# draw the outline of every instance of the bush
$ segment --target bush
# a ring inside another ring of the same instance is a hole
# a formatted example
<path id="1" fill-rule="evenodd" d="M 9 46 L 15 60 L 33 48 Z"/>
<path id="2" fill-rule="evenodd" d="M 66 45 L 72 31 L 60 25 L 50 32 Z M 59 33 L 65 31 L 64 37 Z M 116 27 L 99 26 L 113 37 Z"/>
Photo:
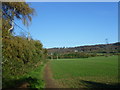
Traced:
<path id="1" fill-rule="evenodd" d="M 4 87 L 6 80 L 16 78 L 16 79 L 19 78 L 20 75 L 24 76 L 26 74 L 33 69 L 36 68 L 37 63 L 40 62 L 45 62 L 45 60 L 47 53 L 46 49 L 43 49 L 42 45 L 43 46 L 40 42 L 41 41 L 37 41 L 33 40 L 29 41 L 25 38 L 19 37 L 10 36 L 12 37 L 7 38 L 3 38 L 3 46 L 2 53 L 3 57 L 2 61 L 3 81 L 3 89 L 5 86 Z"/>

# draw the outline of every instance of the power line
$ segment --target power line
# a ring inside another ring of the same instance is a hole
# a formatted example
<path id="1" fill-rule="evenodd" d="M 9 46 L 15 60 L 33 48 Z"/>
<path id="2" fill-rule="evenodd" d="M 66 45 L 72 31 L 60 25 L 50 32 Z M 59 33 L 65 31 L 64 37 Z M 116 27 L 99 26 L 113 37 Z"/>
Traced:
<path id="1" fill-rule="evenodd" d="M 18 25 L 17 24 L 16 22 L 12 20 L 10 16 L 8 15 L 2 10 L 2 11 L 11 21 L 11 22 L 15 23 L 13 24 L 15 25 L 21 29 L 22 30 L 26 32 L 27 34 L 28 32 L 22 28 Z"/>
<path id="2" fill-rule="evenodd" d="M 28 36 L 28 40 L 30 41 L 31 40 L 30 35 L 29 29 L 28 28 L 28 32 L 22 28 L 18 25 L 17 25 L 15 21 L 12 20 L 14 19 L 10 19 L 12 18 L 8 15 L 2 10 L 2 11 L 11 21 L 11 22 L 22 30 L 26 32 Z M 12 26 L 13 26 L 13 25 L 12 24 Z"/>

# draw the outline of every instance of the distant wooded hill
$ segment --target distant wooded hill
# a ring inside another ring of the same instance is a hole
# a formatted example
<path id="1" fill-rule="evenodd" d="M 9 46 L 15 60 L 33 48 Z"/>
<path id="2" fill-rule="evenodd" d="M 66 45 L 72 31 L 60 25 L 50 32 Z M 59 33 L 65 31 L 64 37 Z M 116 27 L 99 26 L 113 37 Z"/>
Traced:
<path id="1" fill-rule="evenodd" d="M 120 42 L 115 42 L 117 43 L 105 44 L 92 45 L 80 46 L 75 47 L 63 48 L 65 47 L 61 48 L 51 48 L 47 49 L 48 53 L 48 55 L 56 53 L 61 54 L 70 53 L 74 52 L 78 52 L 93 53 L 108 53 L 106 52 L 113 53 L 120 53 L 120 48 L 119 50 Z"/>

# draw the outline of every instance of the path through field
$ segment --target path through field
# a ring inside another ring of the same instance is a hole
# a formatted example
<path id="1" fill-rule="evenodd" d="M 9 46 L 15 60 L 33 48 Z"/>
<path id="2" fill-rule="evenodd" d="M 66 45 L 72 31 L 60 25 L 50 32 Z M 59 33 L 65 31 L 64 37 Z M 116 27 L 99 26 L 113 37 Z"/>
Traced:
<path id="1" fill-rule="evenodd" d="M 46 65 L 45 69 L 44 70 L 44 76 L 45 84 L 45 88 L 59 88 L 57 84 L 53 78 L 52 77 L 52 73 L 49 66 L 49 61 Z"/>

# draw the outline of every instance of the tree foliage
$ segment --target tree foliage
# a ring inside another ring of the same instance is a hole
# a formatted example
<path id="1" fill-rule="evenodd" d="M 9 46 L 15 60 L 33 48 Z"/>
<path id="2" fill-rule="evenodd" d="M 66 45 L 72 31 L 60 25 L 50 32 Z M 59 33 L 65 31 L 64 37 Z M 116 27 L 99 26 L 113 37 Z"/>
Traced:
<path id="1" fill-rule="evenodd" d="M 12 21 L 13 23 L 15 19 L 18 19 L 22 21 L 24 25 L 28 26 L 30 24 L 28 23 L 32 21 L 32 17 L 35 13 L 35 10 L 34 9 L 30 7 L 30 5 L 25 2 L 5 2 L 3 3 L 2 4 L 2 13 L 3 11 L 2 19 L 2 23 L 3 37 L 6 36 L 8 36 L 9 35 L 8 30 L 12 25 Z"/>
<path id="2" fill-rule="evenodd" d="M 8 20 L 8 19 L 8 15 L 10 19 L 12 19 L 16 18 L 22 20 L 25 25 L 28 25 L 28 21 L 31 21 L 32 19 L 32 15 L 34 15 L 34 11 L 36 11 L 32 8 L 30 8 L 29 4 L 28 4 L 25 2 L 4 2 L 2 5 L 3 15 L 3 19 Z M 7 15 L 7 16 L 5 15 L 6 13 Z"/>
<path id="3" fill-rule="evenodd" d="M 85 58 L 97 56 L 95 53 L 91 53 L 77 52 L 70 52 L 68 53 L 61 53 L 63 54 L 57 53 L 53 53 L 52 57 L 54 58 L 52 59 L 57 59 L 58 56 L 59 59 L 70 58 Z M 51 55 L 48 55 L 48 59 L 51 59 Z"/>
<path id="4" fill-rule="evenodd" d="M 47 53 L 46 49 L 44 49 L 42 44 L 41 42 L 37 40 L 33 40 L 33 39 L 29 41 L 26 37 L 14 36 L 12 35 L 8 32 L 12 25 L 12 21 L 13 23 L 15 19 L 18 19 L 23 21 L 23 24 L 28 26 L 29 23 L 32 19 L 33 14 L 34 16 L 34 9 L 32 8 L 30 8 L 29 4 L 28 4 L 24 2 L 4 2 L 2 5 L 3 16 L 2 17 L 2 45 L 3 43 L 2 52 L 2 69 L 3 73 L 2 81 L 3 79 L 2 85 L 3 83 L 3 88 L 10 87 L 7 82 L 10 80 L 20 79 L 18 78 L 21 76 L 22 76 L 26 75 L 29 71 L 34 70 L 34 68 L 38 67 L 38 64 L 46 62 L 46 57 Z M 9 83 L 10 85 L 10 82 Z"/>
<path id="5" fill-rule="evenodd" d="M 7 87 L 6 81 L 13 78 L 18 78 L 19 76 L 23 76 L 25 75 L 36 67 L 38 63 L 42 63 L 46 62 L 46 57 L 47 53 L 43 47 L 41 46 L 43 46 L 40 42 L 40 41 L 33 40 L 29 41 L 27 39 L 20 37 L 13 37 L 9 39 L 8 38 L 4 38 L 3 41 L 4 45 L 3 43 L 3 53 L 2 51 L 3 57 L 2 63 L 3 69 L 2 67 L 3 75 L 3 87 Z"/>

